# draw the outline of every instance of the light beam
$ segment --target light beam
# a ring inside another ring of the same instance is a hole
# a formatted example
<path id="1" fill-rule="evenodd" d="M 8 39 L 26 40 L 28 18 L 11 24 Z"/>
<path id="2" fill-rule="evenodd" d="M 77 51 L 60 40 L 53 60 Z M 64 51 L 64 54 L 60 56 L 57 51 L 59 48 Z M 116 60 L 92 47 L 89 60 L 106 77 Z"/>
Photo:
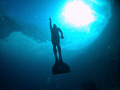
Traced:
<path id="1" fill-rule="evenodd" d="M 70 24 L 78 27 L 81 26 L 85 26 L 89 24 L 95 20 L 95 18 L 93 14 L 93 12 L 95 11 L 91 10 L 91 8 L 82 1 L 72 1 L 74 2 L 69 2 L 64 8 L 62 15 L 63 15 L 65 19 L 65 23 L 66 22 Z"/>

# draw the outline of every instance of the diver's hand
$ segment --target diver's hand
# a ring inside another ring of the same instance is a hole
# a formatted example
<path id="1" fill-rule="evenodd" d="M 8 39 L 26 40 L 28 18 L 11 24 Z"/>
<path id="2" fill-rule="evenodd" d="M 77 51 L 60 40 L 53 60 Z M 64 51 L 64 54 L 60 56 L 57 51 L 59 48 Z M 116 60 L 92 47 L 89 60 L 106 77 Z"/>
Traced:
<path id="1" fill-rule="evenodd" d="M 62 39 L 65 39 L 63 38 L 65 37 L 61 36 Z"/>
<path id="2" fill-rule="evenodd" d="M 48 19 L 51 21 L 51 18 Z"/>

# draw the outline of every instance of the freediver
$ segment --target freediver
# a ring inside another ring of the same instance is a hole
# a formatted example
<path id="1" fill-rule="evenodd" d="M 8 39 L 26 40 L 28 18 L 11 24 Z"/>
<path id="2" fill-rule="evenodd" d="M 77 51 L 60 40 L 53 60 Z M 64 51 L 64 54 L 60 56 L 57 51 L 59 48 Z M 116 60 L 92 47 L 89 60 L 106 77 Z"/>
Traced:
<path id="1" fill-rule="evenodd" d="M 58 27 L 57 28 L 56 24 L 53 24 L 53 28 L 52 29 L 51 18 L 49 18 L 50 23 L 51 37 L 51 41 L 53 46 L 53 50 L 55 57 L 55 62 L 58 61 L 57 52 L 57 50 L 58 49 L 59 56 L 59 60 L 63 61 L 62 60 L 61 51 L 60 40 L 59 31 L 61 34 L 61 39 L 64 39 L 62 30 Z M 57 48 L 56 50 L 56 46 Z"/>

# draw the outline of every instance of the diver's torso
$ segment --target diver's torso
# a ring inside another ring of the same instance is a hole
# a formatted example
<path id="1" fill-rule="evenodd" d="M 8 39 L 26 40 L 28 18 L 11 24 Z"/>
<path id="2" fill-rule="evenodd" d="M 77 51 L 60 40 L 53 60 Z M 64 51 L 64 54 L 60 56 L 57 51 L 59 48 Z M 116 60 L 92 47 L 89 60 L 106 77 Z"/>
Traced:
<path id="1" fill-rule="evenodd" d="M 52 28 L 51 31 L 51 38 L 53 39 L 57 38 L 55 39 L 59 39 L 59 28 Z"/>

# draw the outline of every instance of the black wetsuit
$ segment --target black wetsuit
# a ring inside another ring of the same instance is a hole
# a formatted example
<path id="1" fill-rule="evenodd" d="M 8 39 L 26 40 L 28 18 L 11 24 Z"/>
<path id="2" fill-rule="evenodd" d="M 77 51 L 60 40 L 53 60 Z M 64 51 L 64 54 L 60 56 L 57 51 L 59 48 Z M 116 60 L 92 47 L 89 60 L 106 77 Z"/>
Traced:
<path id="1" fill-rule="evenodd" d="M 61 33 L 61 37 L 63 40 L 64 36 L 63 38 L 63 33 L 60 28 L 59 28 L 54 24 L 52 29 L 51 21 L 50 19 L 50 23 L 51 37 L 51 41 L 53 45 L 53 49 L 55 57 L 55 60 L 58 60 L 57 54 L 57 50 L 58 49 L 59 55 L 59 60 L 62 60 L 61 53 L 60 40 L 59 31 Z M 56 45 L 57 47 L 57 48 L 56 50 Z"/>
<path id="2" fill-rule="evenodd" d="M 51 38 L 52 44 L 59 45 L 60 43 L 60 39 L 59 32 L 61 31 L 60 28 L 51 28 Z"/>

